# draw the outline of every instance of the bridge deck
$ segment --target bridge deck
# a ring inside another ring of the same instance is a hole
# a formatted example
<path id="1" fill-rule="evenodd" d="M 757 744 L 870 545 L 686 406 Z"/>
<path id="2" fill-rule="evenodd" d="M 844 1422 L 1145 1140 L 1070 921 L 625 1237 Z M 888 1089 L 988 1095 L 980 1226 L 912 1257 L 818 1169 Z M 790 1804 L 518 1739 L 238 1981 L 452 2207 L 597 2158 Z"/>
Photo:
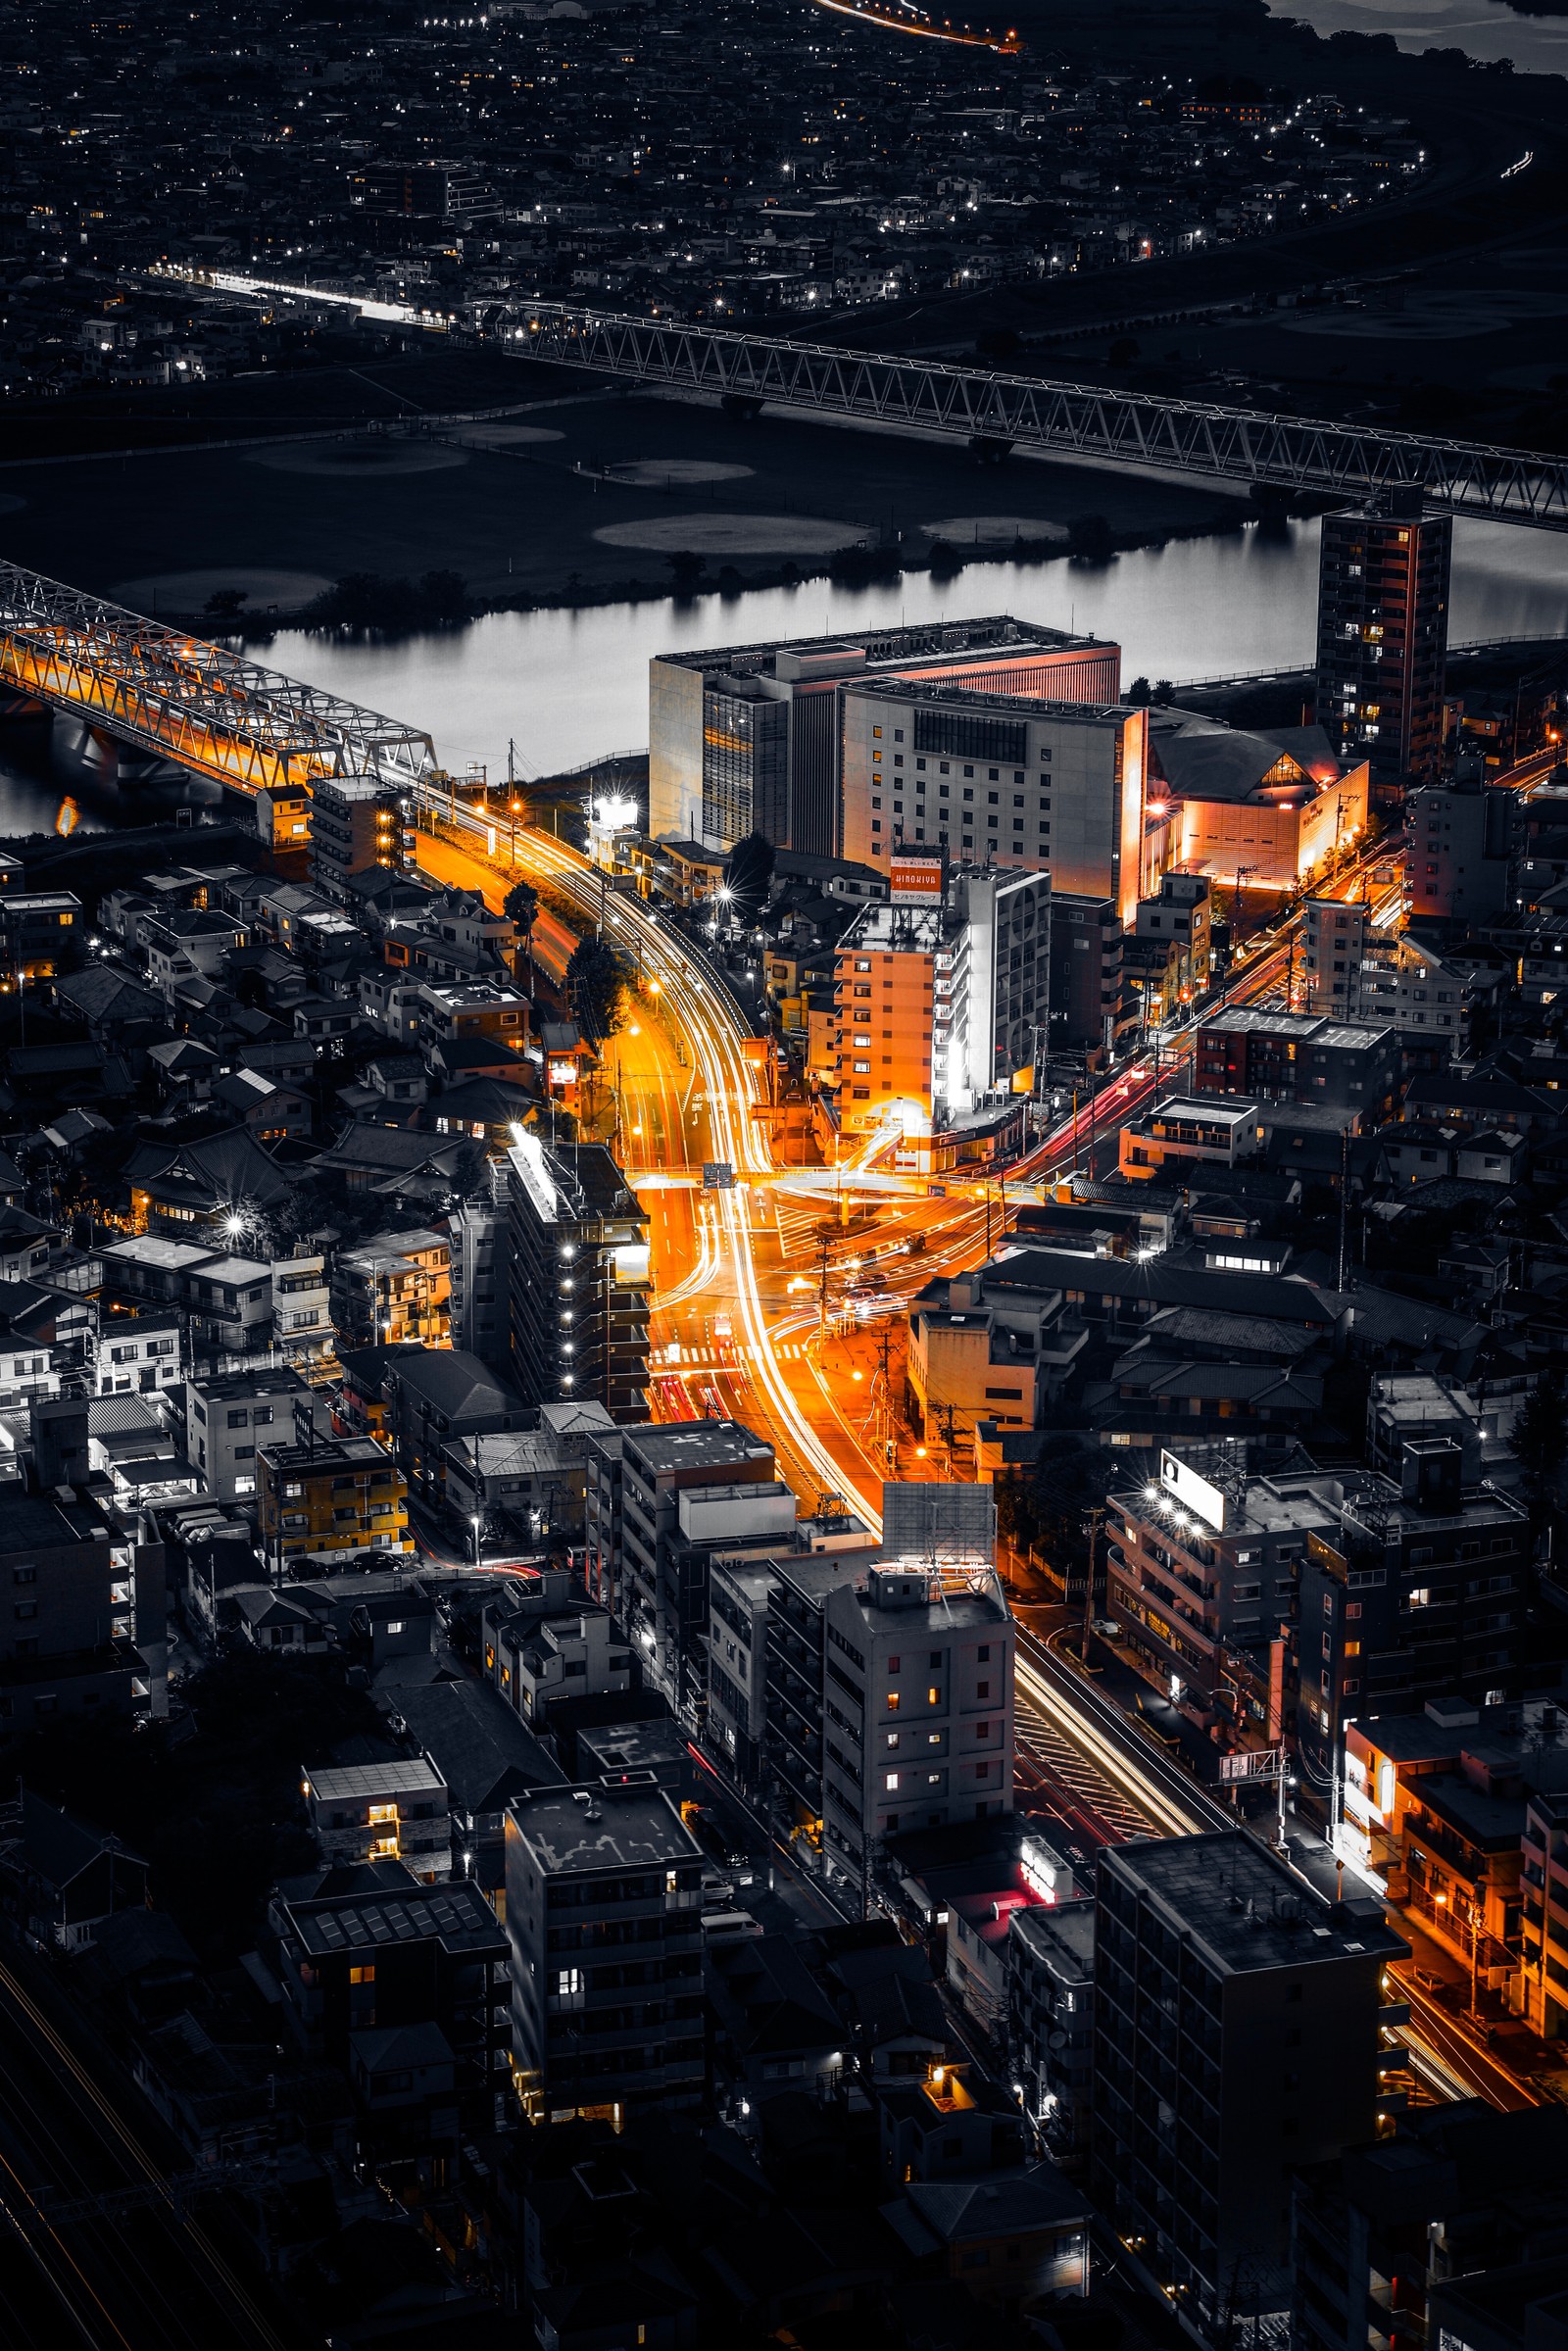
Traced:
<path id="1" fill-rule="evenodd" d="M 429 735 L 339 699 L 210 643 L 14 565 L 0 564 L 0 687 L 33 697 L 241 793 L 311 782 L 321 775 L 367 775 L 413 790 L 436 765 Z"/>

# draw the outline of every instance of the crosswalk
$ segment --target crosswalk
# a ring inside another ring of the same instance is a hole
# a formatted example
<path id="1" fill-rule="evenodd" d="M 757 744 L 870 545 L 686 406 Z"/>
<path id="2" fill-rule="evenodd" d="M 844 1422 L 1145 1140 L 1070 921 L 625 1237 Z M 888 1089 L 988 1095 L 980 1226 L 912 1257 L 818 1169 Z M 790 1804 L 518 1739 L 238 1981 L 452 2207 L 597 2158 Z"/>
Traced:
<path id="1" fill-rule="evenodd" d="M 815 1255 L 817 1242 L 817 1226 L 822 1221 L 823 1211 L 820 1206 L 804 1206 L 776 1195 L 773 1203 L 779 1235 L 782 1258 L 786 1265 L 808 1262 Z"/>
<path id="2" fill-rule="evenodd" d="M 658 1371 L 678 1371 L 732 1368 L 738 1364 L 756 1362 L 760 1352 L 753 1345 L 728 1345 L 721 1347 L 692 1347 L 676 1344 L 663 1351 L 654 1367 Z M 808 1359 L 810 1351 L 805 1344 L 784 1342 L 770 1350 L 774 1361 L 794 1362 Z"/>

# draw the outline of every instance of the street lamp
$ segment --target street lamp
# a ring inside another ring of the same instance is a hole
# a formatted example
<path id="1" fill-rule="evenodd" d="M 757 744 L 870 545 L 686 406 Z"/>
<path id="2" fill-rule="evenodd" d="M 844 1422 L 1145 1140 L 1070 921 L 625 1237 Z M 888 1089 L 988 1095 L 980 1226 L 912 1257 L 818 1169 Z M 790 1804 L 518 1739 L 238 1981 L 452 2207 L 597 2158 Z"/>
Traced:
<path id="1" fill-rule="evenodd" d="M 474 1515 L 469 1519 L 473 1534 L 474 1555 L 474 1564 L 476 1568 L 481 1564 L 481 1539 L 482 1519 L 480 1515 Z"/>

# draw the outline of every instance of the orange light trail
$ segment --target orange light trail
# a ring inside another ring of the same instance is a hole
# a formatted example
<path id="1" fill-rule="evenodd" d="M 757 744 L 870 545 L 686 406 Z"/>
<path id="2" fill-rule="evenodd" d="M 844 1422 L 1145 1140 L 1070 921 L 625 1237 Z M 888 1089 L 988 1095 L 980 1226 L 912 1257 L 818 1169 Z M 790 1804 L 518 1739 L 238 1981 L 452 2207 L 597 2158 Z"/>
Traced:
<path id="1" fill-rule="evenodd" d="M 877 26 L 910 35 L 929 38 L 955 45 L 980 46 L 1004 55 L 1021 55 L 1023 45 L 1016 32 L 1011 29 L 1004 36 L 910 22 L 906 17 L 878 8 L 855 5 L 852 0 L 816 0 L 816 5 Z"/>

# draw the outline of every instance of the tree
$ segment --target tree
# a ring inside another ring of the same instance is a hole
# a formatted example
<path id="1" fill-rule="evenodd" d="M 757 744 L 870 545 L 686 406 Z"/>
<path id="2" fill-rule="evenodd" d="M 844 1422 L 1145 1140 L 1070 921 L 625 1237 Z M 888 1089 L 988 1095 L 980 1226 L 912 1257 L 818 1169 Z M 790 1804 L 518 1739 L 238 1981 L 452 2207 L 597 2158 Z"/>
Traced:
<path id="1" fill-rule="evenodd" d="M 1068 524 L 1068 546 L 1071 557 L 1086 562 L 1102 563 L 1107 562 L 1114 551 L 1113 536 L 1107 519 L 1098 513 L 1074 516 Z"/>
<path id="2" fill-rule="evenodd" d="M 734 846 L 726 864 L 725 879 L 734 905 L 744 918 L 755 921 L 766 905 L 775 863 L 775 849 L 762 833 L 755 829 Z"/>
<path id="3" fill-rule="evenodd" d="M 203 609 L 204 615 L 222 620 L 232 620 L 238 617 L 242 608 L 249 601 L 249 592 L 241 589 L 228 588 L 216 591 L 207 601 Z"/>
<path id="4" fill-rule="evenodd" d="M 693 594 L 702 575 L 707 568 L 706 558 L 700 554 L 683 550 L 671 553 L 665 559 L 672 575 L 674 591 L 677 596 L 689 596 Z"/>
<path id="5" fill-rule="evenodd" d="M 621 1000 L 631 974 L 623 958 L 608 941 L 595 935 L 579 942 L 568 960 L 565 976 L 568 997 L 585 1033 L 596 1043 L 604 1040 L 618 1026 L 622 1015 Z"/>
<path id="6" fill-rule="evenodd" d="M 532 932 L 541 906 L 537 890 L 525 881 L 517 881 L 507 893 L 503 902 L 503 914 L 513 922 L 523 939 L 528 960 L 529 986 L 531 994 L 534 983 L 532 949 Z"/>
<path id="7" fill-rule="evenodd" d="M 1533 1527 L 1539 1529 L 1550 1519 L 1558 1506 L 1561 1471 L 1568 1456 L 1568 1396 L 1561 1373 L 1551 1370 L 1543 1375 L 1516 1417 L 1508 1445 L 1523 1469 Z"/>
<path id="8" fill-rule="evenodd" d="M 448 1178 L 451 1194 L 455 1200 L 468 1200 L 489 1189 L 489 1157 L 482 1145 L 471 1138 L 465 1141 L 456 1155 Z"/>

